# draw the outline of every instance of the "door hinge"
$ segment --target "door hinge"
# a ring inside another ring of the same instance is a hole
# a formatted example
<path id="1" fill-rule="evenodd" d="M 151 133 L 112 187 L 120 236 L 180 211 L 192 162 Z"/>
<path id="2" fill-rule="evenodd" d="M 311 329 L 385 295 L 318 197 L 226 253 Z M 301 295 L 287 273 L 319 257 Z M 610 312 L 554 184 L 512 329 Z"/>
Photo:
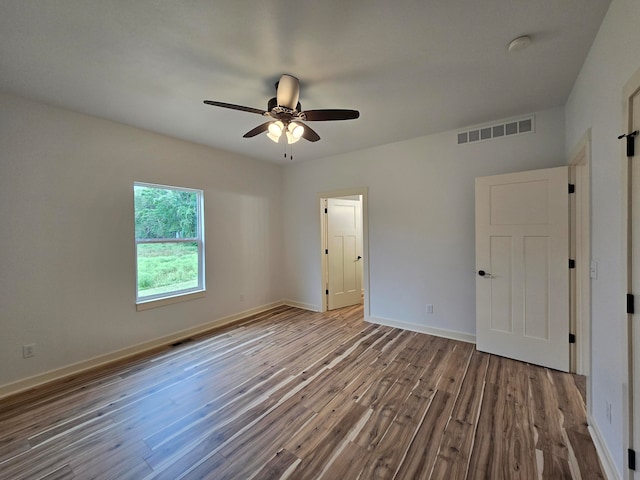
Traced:
<path id="1" fill-rule="evenodd" d="M 628 449 L 628 468 L 635 471 L 636 469 L 636 455 L 635 450 L 631 449 Z"/>
<path id="2" fill-rule="evenodd" d="M 636 130 L 627 134 L 618 135 L 618 139 L 626 138 L 626 157 L 634 157 L 635 153 L 635 137 L 639 135 L 640 131 Z"/>
<path id="3" fill-rule="evenodd" d="M 571 194 L 575 193 L 575 184 L 569 184 L 568 187 L 568 193 Z"/>
<path id="4" fill-rule="evenodd" d="M 569 259 L 569 269 L 575 269 L 576 267 L 576 263 L 574 259 Z"/>
<path id="5" fill-rule="evenodd" d="M 329 295 L 329 291 L 330 290 L 326 289 L 325 294 L 328 295 Z"/>
<path id="6" fill-rule="evenodd" d="M 626 299 L 626 304 L 627 302 L 626 308 L 627 314 L 634 314 L 635 312 L 635 308 L 634 295 L 632 294 L 627 294 Z"/>
<path id="7" fill-rule="evenodd" d="M 575 334 L 570 333 L 569 336 L 569 343 L 571 344 L 575 344 L 576 342 L 576 338 Z"/>
<path id="8" fill-rule="evenodd" d="M 325 208 L 324 211 L 325 214 L 329 213 L 328 212 L 328 208 Z"/>
<path id="9" fill-rule="evenodd" d="M 325 254 L 328 254 L 328 249 L 325 249 Z"/>

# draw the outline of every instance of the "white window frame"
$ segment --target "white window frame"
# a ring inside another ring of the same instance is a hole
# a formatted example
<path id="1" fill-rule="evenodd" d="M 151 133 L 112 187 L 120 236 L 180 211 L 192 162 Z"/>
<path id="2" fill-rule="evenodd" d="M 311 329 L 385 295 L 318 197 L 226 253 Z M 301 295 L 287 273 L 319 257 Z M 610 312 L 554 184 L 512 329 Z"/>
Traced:
<path id="1" fill-rule="evenodd" d="M 199 189 L 157 184 L 142 182 L 134 182 L 133 187 L 144 187 L 177 191 L 197 194 L 197 236 L 192 238 L 137 239 L 134 231 L 135 248 L 136 292 L 136 302 L 137 310 L 144 310 L 179 302 L 203 297 L 206 291 L 205 280 L 205 252 L 204 229 L 204 191 Z M 165 243 L 193 243 L 197 243 L 198 253 L 198 285 L 195 287 L 140 297 L 138 289 L 138 245 L 142 244 Z M 135 203 L 134 205 L 134 218 L 135 216 Z"/>

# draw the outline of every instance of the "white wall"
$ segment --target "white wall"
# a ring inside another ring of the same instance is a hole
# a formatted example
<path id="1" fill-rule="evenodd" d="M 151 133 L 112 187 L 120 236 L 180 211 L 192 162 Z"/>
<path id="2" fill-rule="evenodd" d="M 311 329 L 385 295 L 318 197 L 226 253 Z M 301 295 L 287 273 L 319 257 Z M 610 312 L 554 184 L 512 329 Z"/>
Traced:
<path id="1" fill-rule="evenodd" d="M 156 134 L 7 95 L 0 95 L 0 308 L 0 387 L 21 379 L 112 352 L 275 301 L 283 298 L 281 267 L 281 167 Z M 135 257 L 132 182 L 139 181 L 204 189 L 205 203 L 207 297 L 138 313 L 135 307 Z M 37 343 L 37 357 L 22 360 L 22 344 Z"/>
<path id="2" fill-rule="evenodd" d="M 283 192 L 283 212 L 286 278 L 288 283 L 287 298 L 319 308 L 321 304 L 320 222 L 316 200 L 316 193 L 352 187 L 368 187 L 368 204 L 370 303 L 372 317 L 471 334 L 475 334 L 475 272 L 474 177 L 564 165 L 564 112 L 561 108 L 536 113 L 536 133 L 458 146 L 456 132 L 447 132 L 319 160 L 289 165 L 284 169 Z M 426 303 L 434 303 L 434 314 L 426 314 Z"/>
<path id="3" fill-rule="evenodd" d="M 640 65 L 640 2 L 636 0 L 614 0 L 610 7 L 574 87 L 566 107 L 566 152 L 571 152 L 587 129 L 591 127 L 592 143 L 592 258 L 598 262 L 598 278 L 592 281 L 592 407 L 595 424 L 615 461 L 619 473 L 625 470 L 626 450 L 623 444 L 623 386 L 626 381 L 626 359 L 622 356 L 624 311 L 622 277 L 622 229 L 621 206 L 623 143 L 615 138 L 624 131 L 622 119 L 622 88 Z M 612 403 L 612 422 L 606 419 L 606 402 Z"/>

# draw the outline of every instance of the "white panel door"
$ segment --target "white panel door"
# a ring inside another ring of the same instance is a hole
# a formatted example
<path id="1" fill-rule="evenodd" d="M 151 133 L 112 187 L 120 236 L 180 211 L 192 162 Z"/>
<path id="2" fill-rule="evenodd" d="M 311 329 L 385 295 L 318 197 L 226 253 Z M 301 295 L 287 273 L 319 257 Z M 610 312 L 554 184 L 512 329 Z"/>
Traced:
<path id="1" fill-rule="evenodd" d="M 632 358 L 632 383 L 631 390 L 633 409 L 633 448 L 640 454 L 640 326 L 638 318 L 638 311 L 640 307 L 640 141 L 636 136 L 634 140 L 635 148 L 635 154 L 631 161 L 631 173 L 632 177 L 631 194 L 631 267 L 632 272 L 631 287 L 635 297 L 635 308 L 636 312 L 629 321 L 630 337 L 630 350 Z M 637 90 L 630 100 L 630 120 L 633 131 L 640 130 L 640 90 Z M 636 469 L 631 478 L 640 479 L 640 469 Z"/>
<path id="2" fill-rule="evenodd" d="M 568 167 L 555 168 L 476 178 L 476 338 L 478 350 L 564 371 L 569 371 L 569 224 Z"/>
<path id="3" fill-rule="evenodd" d="M 361 302 L 361 259 L 359 231 L 361 215 L 361 206 L 360 201 L 335 198 L 329 198 L 327 204 L 328 270 L 328 306 L 329 310 L 357 304 Z"/>

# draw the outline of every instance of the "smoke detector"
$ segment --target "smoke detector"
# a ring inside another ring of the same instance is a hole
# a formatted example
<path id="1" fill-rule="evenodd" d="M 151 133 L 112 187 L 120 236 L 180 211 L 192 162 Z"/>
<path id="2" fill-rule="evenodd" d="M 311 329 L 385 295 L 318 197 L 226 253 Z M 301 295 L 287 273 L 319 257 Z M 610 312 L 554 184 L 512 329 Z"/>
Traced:
<path id="1" fill-rule="evenodd" d="M 515 52 L 520 51 L 528 47 L 532 42 L 531 36 L 526 35 L 515 38 L 509 44 L 508 48 L 509 52 Z"/>

